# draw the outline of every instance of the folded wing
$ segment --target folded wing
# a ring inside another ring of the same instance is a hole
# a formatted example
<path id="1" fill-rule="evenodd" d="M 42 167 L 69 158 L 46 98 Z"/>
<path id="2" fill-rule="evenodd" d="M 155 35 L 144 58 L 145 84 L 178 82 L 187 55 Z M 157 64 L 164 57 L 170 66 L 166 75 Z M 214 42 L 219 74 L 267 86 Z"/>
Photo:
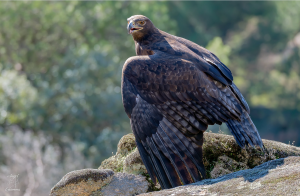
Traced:
<path id="1" fill-rule="evenodd" d="M 123 102 L 126 112 L 131 120 L 131 127 L 136 138 L 136 142 L 143 161 L 153 181 L 158 180 L 163 188 L 169 188 L 198 181 L 206 177 L 202 158 L 203 132 L 206 130 L 208 125 L 226 123 L 240 146 L 243 147 L 248 144 L 262 146 L 262 142 L 258 133 L 248 114 L 248 105 L 236 87 L 227 86 L 207 75 L 191 62 L 183 59 L 168 56 L 158 52 L 154 55 L 133 57 L 127 60 L 123 68 L 122 89 Z"/>

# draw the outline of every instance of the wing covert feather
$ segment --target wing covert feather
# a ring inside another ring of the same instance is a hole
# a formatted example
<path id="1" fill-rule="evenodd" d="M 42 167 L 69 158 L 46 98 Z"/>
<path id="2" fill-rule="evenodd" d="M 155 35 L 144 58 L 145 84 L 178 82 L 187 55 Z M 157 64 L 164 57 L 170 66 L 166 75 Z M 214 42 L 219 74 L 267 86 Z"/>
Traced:
<path id="1" fill-rule="evenodd" d="M 249 108 L 245 100 L 235 85 L 231 86 L 227 86 L 216 80 L 199 69 L 191 62 L 183 59 L 167 56 L 159 53 L 151 56 L 142 56 L 132 57 L 127 60 L 123 68 L 122 89 L 122 97 L 125 110 L 130 119 L 131 125 L 140 154 L 150 176 L 155 183 L 157 179 L 163 188 L 169 188 L 198 181 L 205 178 L 205 171 L 202 158 L 203 133 L 209 124 L 220 124 L 225 121 L 235 138 L 238 144 L 242 147 L 248 145 L 257 145 L 262 147 L 261 139 L 256 128 L 248 115 Z"/>

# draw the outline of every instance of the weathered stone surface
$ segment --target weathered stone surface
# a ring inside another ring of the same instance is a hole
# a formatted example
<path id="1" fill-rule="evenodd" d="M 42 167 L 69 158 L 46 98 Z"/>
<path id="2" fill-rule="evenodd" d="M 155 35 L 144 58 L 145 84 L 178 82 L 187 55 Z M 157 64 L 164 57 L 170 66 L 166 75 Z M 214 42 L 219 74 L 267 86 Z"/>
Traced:
<path id="1" fill-rule="evenodd" d="M 147 173 L 147 171 L 145 165 L 143 163 L 138 150 L 137 147 L 134 151 L 127 156 L 126 157 L 123 163 L 123 172 L 133 174 L 140 174 Z"/>
<path id="2" fill-rule="evenodd" d="M 132 196 L 147 192 L 149 185 L 149 184 L 145 177 L 141 175 L 136 175 L 124 173 L 116 173 L 111 181 L 108 185 L 104 187 L 100 190 L 92 193 L 91 196 L 97 196 L 101 195 L 106 196 Z"/>
<path id="3" fill-rule="evenodd" d="M 265 151 L 250 147 L 243 149 L 239 147 L 232 136 L 222 134 L 204 133 L 203 159 L 207 174 L 208 179 L 189 185 L 143 195 L 230 195 L 300 195 L 300 157 L 294 157 L 300 155 L 300 148 L 274 141 L 263 140 Z M 78 195 L 103 196 L 107 195 L 112 196 L 128 196 L 140 194 L 160 189 L 159 184 L 156 186 L 152 183 L 135 145 L 135 140 L 132 133 L 123 137 L 118 144 L 118 150 L 116 154 L 102 162 L 99 169 L 112 169 L 110 170 L 101 170 L 89 169 L 74 171 L 67 174 L 51 191 L 50 196 Z M 126 173 L 116 173 L 113 177 L 113 171 Z"/>
<path id="4" fill-rule="evenodd" d="M 249 147 L 246 149 L 241 149 L 235 141 L 233 136 L 204 132 L 203 159 L 206 170 L 208 178 L 215 178 L 222 175 L 245 169 L 254 167 L 270 160 L 292 156 L 300 156 L 300 148 L 278 142 L 267 140 L 262 140 L 267 151 L 263 152 L 259 149 Z M 140 173 L 146 170 L 140 164 L 141 159 L 138 155 L 138 151 L 131 151 L 120 150 L 118 149 L 118 154 L 103 161 L 99 169 L 111 169 L 117 172 Z M 121 139 L 118 146 L 125 146 L 125 149 L 135 149 L 134 137 L 133 134 L 128 134 Z M 130 164 L 134 164 L 131 167 Z M 229 165 L 233 165 L 230 168 Z M 146 173 L 141 174 L 146 175 Z"/>
<path id="5" fill-rule="evenodd" d="M 123 170 L 123 163 L 126 157 L 121 155 L 122 154 L 117 154 L 113 156 L 108 158 L 109 159 L 105 159 L 101 164 L 98 169 L 110 169 L 114 171 L 115 172 L 122 172 Z"/>
<path id="6" fill-rule="evenodd" d="M 231 158 L 230 158 L 225 155 L 218 157 L 218 160 L 217 160 L 213 169 L 210 173 L 211 177 L 212 178 L 216 178 L 222 176 L 226 174 L 232 173 L 232 171 L 235 171 L 247 169 L 250 168 L 244 163 L 240 163 L 236 161 Z"/>
<path id="7" fill-rule="evenodd" d="M 98 169 L 110 169 L 116 172 L 123 172 L 123 169 L 124 161 L 127 155 L 131 153 L 136 149 L 135 138 L 133 134 L 127 134 L 121 138 L 118 144 L 117 152 L 116 155 L 104 160 L 101 164 Z"/>
<path id="8" fill-rule="evenodd" d="M 118 144 L 117 153 L 120 154 L 124 155 L 124 156 L 128 154 L 130 153 L 128 152 L 130 152 L 136 148 L 135 138 L 133 134 L 128 134 L 124 136 L 120 139 L 120 140 Z"/>
<path id="9" fill-rule="evenodd" d="M 252 196 L 260 195 L 264 196 L 267 195 L 271 196 L 280 195 L 300 195 L 300 157 L 292 156 L 291 157 L 283 158 L 267 162 L 255 167 L 252 169 L 243 170 L 236 172 L 214 179 L 208 179 L 188 185 L 160 191 L 156 192 L 141 194 L 141 196 L 170 196 L 168 195 L 177 196 L 208 195 L 239 195 Z"/>
<path id="10" fill-rule="evenodd" d="M 109 183 L 112 180 L 114 173 L 112 170 L 106 169 L 102 170 L 94 169 L 84 169 L 82 170 L 77 170 L 70 172 L 63 177 L 52 189 L 50 193 L 50 196 L 87 196 L 91 195 L 92 192 L 100 189 L 105 185 Z"/>
<path id="11" fill-rule="evenodd" d="M 258 149 L 250 147 L 246 149 L 241 149 L 235 141 L 233 137 L 228 135 L 211 133 L 204 133 L 203 157 L 204 163 L 207 173 L 207 177 L 212 179 L 211 172 L 215 167 L 218 160 L 220 156 L 226 156 L 231 159 L 245 166 L 244 167 L 230 168 L 226 169 L 233 172 L 246 168 L 252 168 L 265 162 L 276 159 L 280 158 L 284 158 L 290 156 L 300 156 L 300 148 L 293 146 L 274 141 L 262 139 L 266 150 L 267 151 L 263 152 L 258 148 Z"/>
<path id="12" fill-rule="evenodd" d="M 161 189 L 159 184 L 154 185 L 149 176 L 140 156 L 135 143 L 135 138 L 133 134 L 128 134 L 124 136 L 123 136 L 119 142 L 118 145 L 118 149 L 117 154 L 107 159 L 102 162 L 98 169 L 110 169 L 116 172 L 123 172 L 133 174 L 140 174 L 146 177 L 147 181 L 149 182 L 149 186 L 148 191 L 152 191 L 159 190 Z"/>

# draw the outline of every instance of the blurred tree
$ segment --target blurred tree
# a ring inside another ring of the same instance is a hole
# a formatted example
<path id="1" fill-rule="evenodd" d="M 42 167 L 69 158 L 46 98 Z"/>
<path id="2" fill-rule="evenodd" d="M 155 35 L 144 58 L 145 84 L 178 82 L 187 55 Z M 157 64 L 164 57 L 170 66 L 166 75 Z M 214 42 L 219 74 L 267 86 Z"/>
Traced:
<path id="1" fill-rule="evenodd" d="M 221 47 L 213 37 L 220 37 L 223 41 L 225 46 L 227 46 L 231 49 L 228 58 L 229 63 L 225 64 L 230 68 L 234 75 L 234 81 L 240 89 L 252 108 L 251 116 L 257 125 L 262 137 L 270 138 L 282 141 L 287 142 L 289 138 L 296 138 L 296 144 L 300 146 L 300 136 L 299 129 L 300 111 L 299 107 L 300 103 L 299 95 L 300 59 L 299 51 L 300 47 L 300 23 L 299 2 L 187 2 L 169 2 L 171 18 L 175 19 L 180 27 L 177 32 L 177 35 L 185 37 L 197 43 L 208 47 L 219 56 L 225 54 Z M 214 42 L 215 47 L 211 47 Z M 228 59 L 222 58 L 223 61 Z"/>
<path id="2" fill-rule="evenodd" d="M 0 73 L 0 98 L 1 102 L 0 109 L 0 122 L 3 126 L 3 124 L 22 124 L 23 122 L 28 120 L 28 113 L 30 113 L 33 106 L 37 100 L 37 91 L 30 83 L 25 76 L 21 74 L 14 70 L 2 70 Z"/>
<path id="3" fill-rule="evenodd" d="M 98 165 L 101 160 L 111 154 L 121 136 L 130 131 L 129 121 L 123 110 L 120 92 L 120 82 L 122 66 L 127 58 L 134 55 L 134 43 L 126 31 L 127 18 L 134 14 L 145 14 L 160 28 L 175 34 L 176 23 L 168 17 L 168 9 L 165 2 L 159 3 L 152 2 L 142 3 L 136 2 L 132 3 L 126 2 L 53 2 L 49 3 L 41 2 L 0 2 L 0 23 L 3 24 L 0 30 L 0 62 L 3 68 L 3 80 L 8 79 L 4 77 L 8 70 L 13 70 L 14 75 L 8 78 L 10 82 L 7 88 L 19 88 L 14 99 L 7 99 L 6 90 L 1 99 L 6 101 L 8 106 L 3 105 L 3 114 L 10 114 L 3 117 L 2 125 L 18 124 L 23 128 L 45 131 L 54 136 L 54 141 L 61 142 L 61 135 L 67 135 L 86 144 L 85 155 L 93 154 Z M 24 74 L 19 79 L 17 72 Z M 14 83 L 14 77 L 18 79 L 19 83 Z M 109 141 L 105 146 L 100 142 Z M 18 102 L 25 103 L 19 107 Z M 107 134 L 108 130 L 115 134 Z M 21 117 L 18 112 L 23 114 Z M 21 90 L 26 92 L 22 94 Z"/>
<path id="4" fill-rule="evenodd" d="M 61 150 L 57 144 L 53 144 L 50 137 L 42 133 L 35 134 L 30 130 L 23 131 L 17 126 L 10 126 L 4 130 L 0 129 L 0 155 L 1 165 L 0 170 L 1 174 L 0 179 L 0 195 L 7 196 L 11 195 L 7 192 L 9 176 L 12 175 L 18 175 L 18 181 L 16 187 L 21 190 L 13 193 L 14 196 L 34 196 L 49 195 L 50 190 L 65 174 L 74 170 L 91 167 L 91 162 L 82 155 L 80 143 L 69 141 L 69 145 L 64 148 L 65 153 L 64 153 L 62 158 Z"/>

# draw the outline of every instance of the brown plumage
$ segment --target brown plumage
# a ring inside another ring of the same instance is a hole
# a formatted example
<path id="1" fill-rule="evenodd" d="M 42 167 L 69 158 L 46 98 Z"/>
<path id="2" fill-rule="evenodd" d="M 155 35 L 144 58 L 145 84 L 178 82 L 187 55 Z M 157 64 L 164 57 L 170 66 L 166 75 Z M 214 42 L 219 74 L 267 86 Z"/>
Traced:
<path id="1" fill-rule="evenodd" d="M 188 40 L 171 35 L 156 28 L 146 16 L 136 15 L 128 18 L 128 31 L 134 38 L 137 56 L 131 57 L 126 61 L 123 67 L 122 84 L 122 96 L 124 108 L 130 120 L 132 128 L 140 154 L 149 174 L 154 182 L 158 180 L 163 188 L 169 188 L 205 179 L 205 171 L 202 158 L 203 133 L 209 125 L 226 123 L 237 142 L 241 147 L 258 145 L 262 148 L 263 144 L 258 132 L 249 115 L 250 111 L 247 103 L 238 89 L 233 82 L 233 77 L 230 70 L 212 53 L 206 49 Z"/>

